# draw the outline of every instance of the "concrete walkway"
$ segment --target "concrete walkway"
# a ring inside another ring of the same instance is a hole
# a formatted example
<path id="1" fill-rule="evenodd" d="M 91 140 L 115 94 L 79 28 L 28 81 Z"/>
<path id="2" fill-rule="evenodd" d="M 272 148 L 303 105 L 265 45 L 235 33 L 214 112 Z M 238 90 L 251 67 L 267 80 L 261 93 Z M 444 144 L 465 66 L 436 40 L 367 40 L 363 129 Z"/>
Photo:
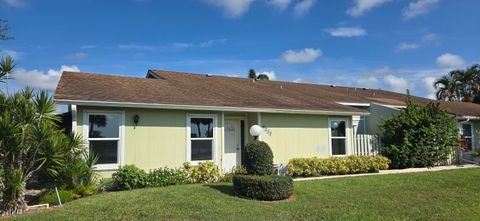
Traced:
<path id="1" fill-rule="evenodd" d="M 456 169 L 475 168 L 480 168 L 480 166 L 479 165 L 469 164 L 465 164 L 463 165 L 439 166 L 438 167 L 428 168 L 415 168 L 401 169 L 383 170 L 378 173 L 353 174 L 347 175 L 335 175 L 329 176 L 313 177 L 299 178 L 295 178 L 294 181 L 300 181 L 317 180 L 324 179 L 341 178 L 348 177 L 369 176 L 381 175 L 392 174 L 410 173 L 423 172 L 430 172 L 435 171 L 452 170 Z"/>

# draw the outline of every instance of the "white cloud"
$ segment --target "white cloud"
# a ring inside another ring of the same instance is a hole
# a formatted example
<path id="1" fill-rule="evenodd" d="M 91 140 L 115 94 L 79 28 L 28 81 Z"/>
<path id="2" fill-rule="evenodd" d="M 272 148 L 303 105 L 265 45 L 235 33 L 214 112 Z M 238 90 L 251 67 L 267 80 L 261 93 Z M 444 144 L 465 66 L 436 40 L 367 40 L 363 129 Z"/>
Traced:
<path id="1" fill-rule="evenodd" d="M 339 28 L 334 28 L 326 29 L 325 31 L 329 33 L 331 36 L 338 37 L 350 37 L 363 36 L 367 34 L 367 31 L 361 28 L 357 27 L 337 27 Z"/>
<path id="2" fill-rule="evenodd" d="M 269 80 L 276 80 L 276 76 L 274 71 L 262 71 L 264 72 L 257 73 L 257 75 L 264 74 L 268 76 L 269 78 Z"/>
<path id="3" fill-rule="evenodd" d="M 139 50 L 150 51 L 154 51 L 160 48 L 161 47 L 148 45 L 132 44 L 121 44 L 117 47 L 119 47 L 119 49 L 130 50 Z"/>
<path id="4" fill-rule="evenodd" d="M 414 2 L 411 2 L 407 7 L 403 9 L 403 16 L 405 20 L 408 20 L 420 15 L 426 14 L 431 10 L 438 4 L 439 0 L 418 0 Z"/>
<path id="5" fill-rule="evenodd" d="M 382 68 L 376 69 L 371 72 L 372 75 L 375 76 L 385 76 L 391 74 L 392 74 L 392 70 L 387 66 L 385 66 Z"/>
<path id="6" fill-rule="evenodd" d="M 417 43 L 413 43 L 401 42 L 397 47 L 395 51 L 398 52 L 404 52 L 404 51 L 417 49 L 421 47 L 422 47 L 422 45 Z"/>
<path id="7" fill-rule="evenodd" d="M 433 85 L 434 83 L 437 79 L 436 77 L 426 77 L 422 80 L 423 82 L 427 92 L 428 93 L 426 97 L 432 99 L 436 99 L 435 89 Z"/>
<path id="8" fill-rule="evenodd" d="M 269 0 L 268 3 L 270 5 L 281 11 L 285 10 L 290 4 L 291 2 L 291 0 Z"/>
<path id="9" fill-rule="evenodd" d="M 84 49 L 92 49 L 97 47 L 94 45 L 83 45 L 79 48 Z"/>
<path id="10" fill-rule="evenodd" d="M 301 78 L 297 78 L 292 81 L 295 83 L 303 83 L 303 79 Z"/>
<path id="11" fill-rule="evenodd" d="M 314 5 L 316 1 L 317 0 L 304 0 L 298 3 L 294 6 L 294 16 L 296 17 L 300 17 L 306 15 Z"/>
<path id="12" fill-rule="evenodd" d="M 205 2 L 216 7 L 222 8 L 224 10 L 224 14 L 226 17 L 237 18 L 235 17 L 240 17 L 246 13 L 249 9 L 251 4 L 252 4 L 253 0 L 204 0 L 204 2 Z"/>
<path id="13" fill-rule="evenodd" d="M 77 60 L 85 60 L 87 57 L 88 56 L 87 53 L 82 52 L 78 52 L 76 53 L 75 53 L 71 55 L 70 54 L 70 58 Z"/>
<path id="14" fill-rule="evenodd" d="M 62 65 L 60 70 L 51 69 L 46 72 L 37 70 L 31 70 L 29 71 L 22 68 L 17 68 L 12 74 L 16 81 L 17 81 L 23 85 L 38 89 L 50 90 L 54 90 L 56 87 L 63 71 L 71 71 L 78 72 L 80 71 L 78 67 L 74 65 L 72 66 Z"/>
<path id="15" fill-rule="evenodd" d="M 25 1 L 23 0 L 4 0 L 5 3 L 10 6 L 16 7 L 20 7 L 25 5 Z"/>
<path id="16" fill-rule="evenodd" d="M 357 17 L 361 16 L 374 8 L 379 7 L 386 3 L 393 1 L 391 0 L 355 0 L 355 5 L 347 10 L 347 14 L 351 15 L 349 16 Z"/>
<path id="17" fill-rule="evenodd" d="M 436 58 L 436 61 L 438 65 L 443 67 L 458 68 L 464 66 L 465 62 L 463 58 L 461 56 L 449 53 L 445 53 Z"/>
<path id="18" fill-rule="evenodd" d="M 402 52 L 410 50 L 414 50 L 419 48 L 434 44 L 438 44 L 439 43 L 437 35 L 433 33 L 429 33 L 422 36 L 419 42 L 414 42 L 410 43 L 406 42 L 402 42 L 399 44 L 395 50 L 395 52 Z"/>
<path id="19" fill-rule="evenodd" d="M 384 83 L 388 86 L 390 90 L 401 93 L 406 93 L 407 88 L 408 89 L 412 89 L 414 88 L 414 84 L 409 82 L 408 80 L 402 77 L 398 77 L 394 75 L 391 74 L 384 77 Z"/>
<path id="20" fill-rule="evenodd" d="M 173 48 L 178 49 L 184 49 L 193 47 L 195 46 L 191 43 L 185 43 L 177 42 L 172 44 Z"/>
<path id="21" fill-rule="evenodd" d="M 228 40 L 224 39 L 213 39 L 211 40 L 210 40 L 203 42 L 198 45 L 201 48 L 210 47 L 216 44 L 222 44 L 226 42 Z"/>
<path id="22" fill-rule="evenodd" d="M 0 52 L 0 56 L 4 56 L 8 55 L 12 57 L 13 59 L 17 60 L 21 60 L 24 54 L 23 52 L 20 52 L 12 50 L 4 49 L 6 50 L 1 50 Z"/>
<path id="23" fill-rule="evenodd" d="M 380 83 L 380 82 L 376 77 L 372 76 L 368 76 L 368 77 L 361 78 L 356 81 L 357 84 L 363 86 L 370 88 L 372 88 L 377 87 Z"/>
<path id="24" fill-rule="evenodd" d="M 319 49 L 309 48 L 305 48 L 305 49 L 298 51 L 289 50 L 285 51 L 282 55 L 282 60 L 287 63 L 307 63 L 315 61 L 318 58 L 322 55 L 322 51 Z"/>

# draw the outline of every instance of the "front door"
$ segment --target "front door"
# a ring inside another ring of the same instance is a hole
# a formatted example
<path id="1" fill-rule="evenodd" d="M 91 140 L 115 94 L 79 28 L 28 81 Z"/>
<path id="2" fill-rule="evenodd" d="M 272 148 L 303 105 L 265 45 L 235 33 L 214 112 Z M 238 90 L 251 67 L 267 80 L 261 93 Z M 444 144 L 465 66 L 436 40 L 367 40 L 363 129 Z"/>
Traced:
<path id="1" fill-rule="evenodd" d="M 224 128 L 225 132 L 224 131 L 225 137 L 225 147 L 223 155 L 223 171 L 226 172 L 230 171 L 236 166 L 241 165 L 241 143 L 240 136 L 241 138 L 240 127 L 240 120 L 225 120 Z"/>

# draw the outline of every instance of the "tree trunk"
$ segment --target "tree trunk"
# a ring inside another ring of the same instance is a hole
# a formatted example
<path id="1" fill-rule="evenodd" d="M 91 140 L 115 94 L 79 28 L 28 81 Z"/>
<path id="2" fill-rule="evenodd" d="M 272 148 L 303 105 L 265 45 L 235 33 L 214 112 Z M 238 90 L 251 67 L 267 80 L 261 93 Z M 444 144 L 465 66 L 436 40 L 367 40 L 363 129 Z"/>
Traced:
<path id="1" fill-rule="evenodd" d="M 5 171 L 4 182 L 5 187 L 2 191 L 1 212 L 1 216 L 7 216 L 21 214 L 27 209 L 27 204 L 25 200 L 26 182 L 26 176 L 18 169 L 13 171 Z"/>

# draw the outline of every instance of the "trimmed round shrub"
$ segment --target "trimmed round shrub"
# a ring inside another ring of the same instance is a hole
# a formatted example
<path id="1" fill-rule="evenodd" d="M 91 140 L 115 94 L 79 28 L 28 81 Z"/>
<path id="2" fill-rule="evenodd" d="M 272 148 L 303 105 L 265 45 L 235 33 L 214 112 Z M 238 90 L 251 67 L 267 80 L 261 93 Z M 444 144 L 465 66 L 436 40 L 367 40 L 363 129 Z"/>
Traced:
<path id="1" fill-rule="evenodd" d="M 128 190 L 142 188 L 146 186 L 147 184 L 148 179 L 147 175 L 148 175 L 145 171 L 133 165 L 126 165 L 122 167 L 116 170 L 116 171 L 112 176 L 112 178 L 115 188 L 119 190 Z"/>
<path id="2" fill-rule="evenodd" d="M 271 175 L 274 169 L 273 166 L 273 153 L 268 144 L 262 141 L 254 141 L 248 143 L 245 147 L 245 167 L 248 174 L 259 175 Z"/>
<path id="3" fill-rule="evenodd" d="M 236 174 L 233 177 L 233 184 L 234 190 L 236 194 L 245 197 L 260 200 L 265 200 L 269 201 L 287 199 L 292 195 L 293 191 L 293 180 L 291 177 L 287 176 L 267 175 L 269 176 L 244 175 Z"/>

